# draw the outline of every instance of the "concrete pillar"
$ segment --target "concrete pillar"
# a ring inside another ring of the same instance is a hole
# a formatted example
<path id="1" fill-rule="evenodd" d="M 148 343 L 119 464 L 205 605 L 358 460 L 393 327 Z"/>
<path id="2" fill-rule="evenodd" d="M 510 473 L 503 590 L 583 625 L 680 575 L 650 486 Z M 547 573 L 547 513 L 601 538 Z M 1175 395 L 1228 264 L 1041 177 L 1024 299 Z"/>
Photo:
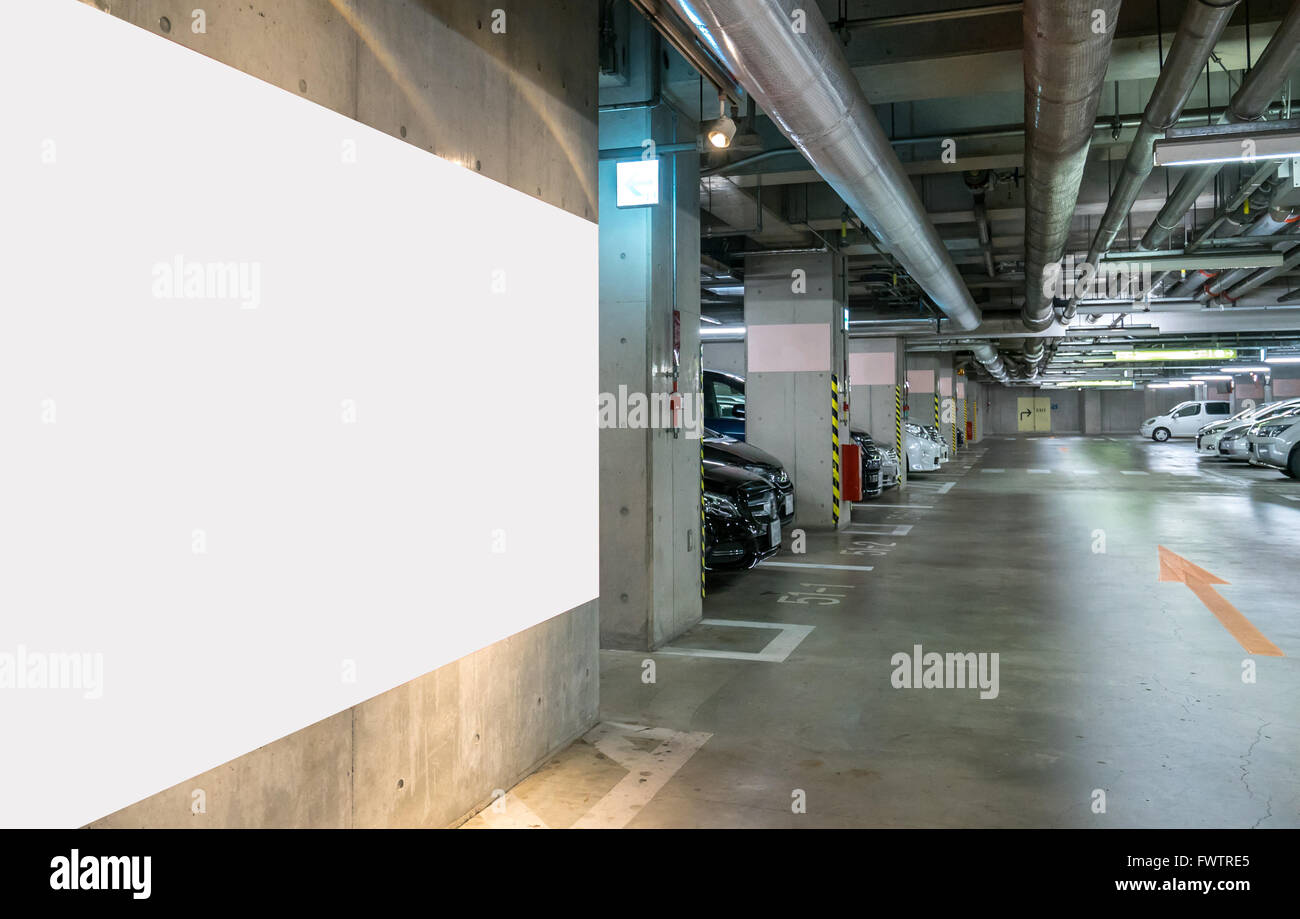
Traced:
<path id="1" fill-rule="evenodd" d="M 941 357 L 939 362 L 937 395 L 939 399 L 938 419 L 936 423 L 939 429 L 941 438 L 948 444 L 951 457 L 956 455 L 956 421 L 953 384 L 954 374 L 951 355 L 946 354 Z"/>
<path id="2" fill-rule="evenodd" d="M 986 424 L 986 409 L 987 398 L 985 394 L 987 388 L 986 384 L 968 381 L 966 389 L 967 395 L 965 402 L 965 410 L 967 414 L 967 422 L 972 431 L 971 443 L 976 444 L 984 440 Z"/>
<path id="3" fill-rule="evenodd" d="M 700 476 L 700 441 L 681 428 L 667 427 L 603 428 L 600 437 L 600 627 L 602 648 L 646 650 L 662 646 L 701 619 Z M 700 392 L 698 156 L 659 157 L 659 204 L 619 208 L 616 201 L 616 160 L 600 162 L 600 393 L 605 394 L 696 394 Z M 694 137 L 696 125 L 666 104 L 602 111 L 599 121 L 600 149 L 641 148 L 645 140 L 664 146 Z M 646 54 L 647 66 L 653 67 L 658 55 Z M 641 22 L 642 39 L 654 40 Z"/>
<path id="4" fill-rule="evenodd" d="M 1096 390 L 1083 390 L 1082 395 L 1082 434 L 1100 434 L 1102 430 L 1101 397 L 1101 392 Z"/>
<path id="5" fill-rule="evenodd" d="M 847 375 L 847 339 L 844 320 L 843 258 L 833 253 L 799 253 L 752 256 L 745 261 L 745 313 L 747 352 L 746 403 L 746 440 L 779 458 L 795 483 L 796 523 L 804 527 L 847 526 L 850 504 L 833 498 L 832 379 L 842 387 Z M 841 404 L 841 443 L 848 441 L 849 420 Z"/>
<path id="6" fill-rule="evenodd" d="M 941 355 L 926 352 L 909 354 L 907 358 L 908 405 L 908 420 L 920 426 L 939 425 L 939 419 L 935 411 L 935 397 L 941 362 Z"/>

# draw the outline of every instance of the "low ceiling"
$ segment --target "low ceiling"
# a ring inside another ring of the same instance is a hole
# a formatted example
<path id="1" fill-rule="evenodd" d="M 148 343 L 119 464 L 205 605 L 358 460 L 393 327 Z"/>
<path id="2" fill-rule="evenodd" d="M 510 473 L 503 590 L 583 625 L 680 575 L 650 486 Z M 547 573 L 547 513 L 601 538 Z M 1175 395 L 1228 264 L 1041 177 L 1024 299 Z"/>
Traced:
<path id="1" fill-rule="evenodd" d="M 974 298 L 988 320 L 1013 319 L 1022 301 L 1024 258 L 1022 4 L 973 0 L 819 0 L 821 12 L 844 43 L 845 54 Z M 867 334 L 875 322 L 924 319 L 936 315 L 917 287 L 861 229 L 834 193 L 790 144 L 761 112 L 734 148 L 702 157 L 702 311 L 711 326 L 743 322 L 744 252 L 830 245 L 848 254 L 850 316 L 857 334 Z M 1123 3 L 1090 152 L 1066 251 L 1083 259 L 1183 11 L 1184 0 Z M 1202 308 L 1176 314 L 1118 311 L 1078 316 L 1067 342 L 1168 339 L 1183 342 L 1235 344 L 1257 359 L 1259 346 L 1300 346 L 1300 335 L 1287 328 L 1237 329 L 1228 317 L 1198 323 Z M 1291 4 L 1285 0 L 1250 0 L 1239 7 L 1184 113 L 1184 124 L 1207 124 L 1217 118 Z M 1182 169 L 1156 167 L 1143 188 L 1112 251 L 1131 250 L 1182 174 Z M 718 96 L 682 59 L 672 60 L 662 91 L 683 113 L 715 117 Z M 1179 249 L 1255 169 L 1230 165 L 1200 198 L 1168 245 Z M 966 170 L 987 170 L 988 252 L 983 249 Z M 1278 293 L 1300 287 L 1299 271 L 1282 273 L 1264 292 L 1273 303 Z M 960 153 L 956 163 L 944 162 L 942 142 L 954 138 Z M 1272 117 L 1289 117 L 1289 90 L 1274 102 Z M 1279 322 L 1300 330 L 1300 320 Z"/>

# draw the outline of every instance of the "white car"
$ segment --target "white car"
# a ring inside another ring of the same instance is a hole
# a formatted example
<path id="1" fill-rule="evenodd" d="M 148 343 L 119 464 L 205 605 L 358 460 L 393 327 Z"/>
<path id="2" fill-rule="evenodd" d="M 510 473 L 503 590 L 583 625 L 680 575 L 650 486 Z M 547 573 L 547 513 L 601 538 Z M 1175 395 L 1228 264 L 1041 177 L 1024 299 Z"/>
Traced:
<path id="1" fill-rule="evenodd" d="M 1227 419 L 1231 413 L 1230 402 L 1217 400 L 1203 400 L 1201 401 L 1186 401 L 1178 404 L 1163 414 L 1149 419 L 1140 426 L 1140 434 L 1145 437 L 1150 437 L 1158 442 L 1164 442 L 1173 437 L 1193 437 L 1199 429 L 1209 421 Z"/>
<path id="2" fill-rule="evenodd" d="M 924 428 L 925 435 L 931 440 L 938 444 L 940 448 L 940 462 L 945 463 L 949 461 L 950 457 L 950 453 L 948 444 L 943 438 L 938 427 L 931 425 Z"/>
<path id="3" fill-rule="evenodd" d="M 1281 469 L 1294 478 L 1300 478 L 1300 406 L 1271 417 L 1252 426 L 1248 435 L 1248 449 L 1250 462 L 1257 465 L 1269 466 Z"/>
<path id="4" fill-rule="evenodd" d="M 915 471 L 938 471 L 942 463 L 942 450 L 940 444 L 930 438 L 920 426 L 910 423 L 905 423 L 906 468 L 909 473 Z"/>
<path id="5" fill-rule="evenodd" d="M 1300 399 L 1289 399 L 1256 406 L 1242 411 L 1228 419 L 1207 424 L 1198 430 L 1196 437 L 1196 448 L 1198 455 L 1219 457 L 1219 441 L 1230 429 L 1266 419 L 1300 405 Z"/>

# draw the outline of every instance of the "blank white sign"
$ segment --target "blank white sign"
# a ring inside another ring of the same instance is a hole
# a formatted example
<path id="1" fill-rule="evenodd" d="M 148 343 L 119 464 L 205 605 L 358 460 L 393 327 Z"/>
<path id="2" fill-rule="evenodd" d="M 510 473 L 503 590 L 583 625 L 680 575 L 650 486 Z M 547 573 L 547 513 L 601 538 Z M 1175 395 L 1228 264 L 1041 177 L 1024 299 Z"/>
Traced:
<path id="1" fill-rule="evenodd" d="M 8 5 L 0 35 L 0 81 L 11 88 L 0 124 L 0 197 L 4 202 L 0 271 L 7 289 L 0 315 L 0 715 L 0 825 L 81 825 L 594 598 L 597 594 L 597 226 L 72 0 Z M 102 659 L 102 697 L 73 688 L 17 686 L 14 664 L 86 654 Z"/>

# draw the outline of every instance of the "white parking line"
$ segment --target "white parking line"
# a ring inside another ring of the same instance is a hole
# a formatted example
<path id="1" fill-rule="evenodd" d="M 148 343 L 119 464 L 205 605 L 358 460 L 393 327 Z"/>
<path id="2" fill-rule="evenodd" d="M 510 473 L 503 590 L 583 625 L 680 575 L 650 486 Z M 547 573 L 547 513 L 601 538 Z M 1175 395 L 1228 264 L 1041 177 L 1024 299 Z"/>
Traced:
<path id="1" fill-rule="evenodd" d="M 933 509 L 934 505 L 904 504 L 890 504 L 858 503 L 854 502 L 853 508 L 876 509 L 906 508 L 917 509 Z"/>
<path id="2" fill-rule="evenodd" d="M 1028 474 L 1051 474 L 1052 470 L 1046 469 L 1031 468 L 1026 470 Z"/>
<path id="3" fill-rule="evenodd" d="M 1003 468 L 986 468 L 981 470 L 982 473 L 1004 473 L 1007 471 Z"/>
<path id="4" fill-rule="evenodd" d="M 1138 470 L 1121 470 L 1121 474 L 1126 475 L 1139 475 L 1144 476 L 1150 474 L 1146 471 Z"/>
<path id="5" fill-rule="evenodd" d="M 654 653 L 767 662 L 784 662 L 789 655 L 814 628 L 814 626 L 752 621 L 701 619 L 699 625 L 713 626 L 776 629 L 781 631 L 761 652 L 722 651 L 707 649 L 676 648 L 666 647 Z"/>
<path id="6" fill-rule="evenodd" d="M 852 528 L 843 530 L 843 533 L 863 535 L 884 535 L 903 536 L 909 533 L 913 525 L 860 524 L 855 524 Z"/>
<path id="7" fill-rule="evenodd" d="M 1082 475 L 1093 475 L 1098 474 L 1098 470 L 1094 469 L 1078 469 L 1072 470 L 1073 474 Z"/>
<path id="8" fill-rule="evenodd" d="M 677 732 L 644 728 L 636 725 L 601 724 L 584 738 L 606 756 L 628 770 L 627 774 L 586 813 L 572 825 L 573 829 L 616 829 L 624 827 L 643 811 L 645 806 L 713 734 L 702 732 Z M 659 740 L 659 745 L 650 750 L 636 745 L 635 740 L 644 738 Z"/>
<path id="9" fill-rule="evenodd" d="M 1280 495 L 1287 500 L 1294 501 L 1300 501 L 1300 496 L 1288 495 Z"/>
<path id="10" fill-rule="evenodd" d="M 859 571 L 870 571 L 875 570 L 870 566 L 860 566 L 825 564 L 803 563 L 768 561 L 762 561 L 758 567 L 808 568 L 819 569 L 848 570 Z"/>

